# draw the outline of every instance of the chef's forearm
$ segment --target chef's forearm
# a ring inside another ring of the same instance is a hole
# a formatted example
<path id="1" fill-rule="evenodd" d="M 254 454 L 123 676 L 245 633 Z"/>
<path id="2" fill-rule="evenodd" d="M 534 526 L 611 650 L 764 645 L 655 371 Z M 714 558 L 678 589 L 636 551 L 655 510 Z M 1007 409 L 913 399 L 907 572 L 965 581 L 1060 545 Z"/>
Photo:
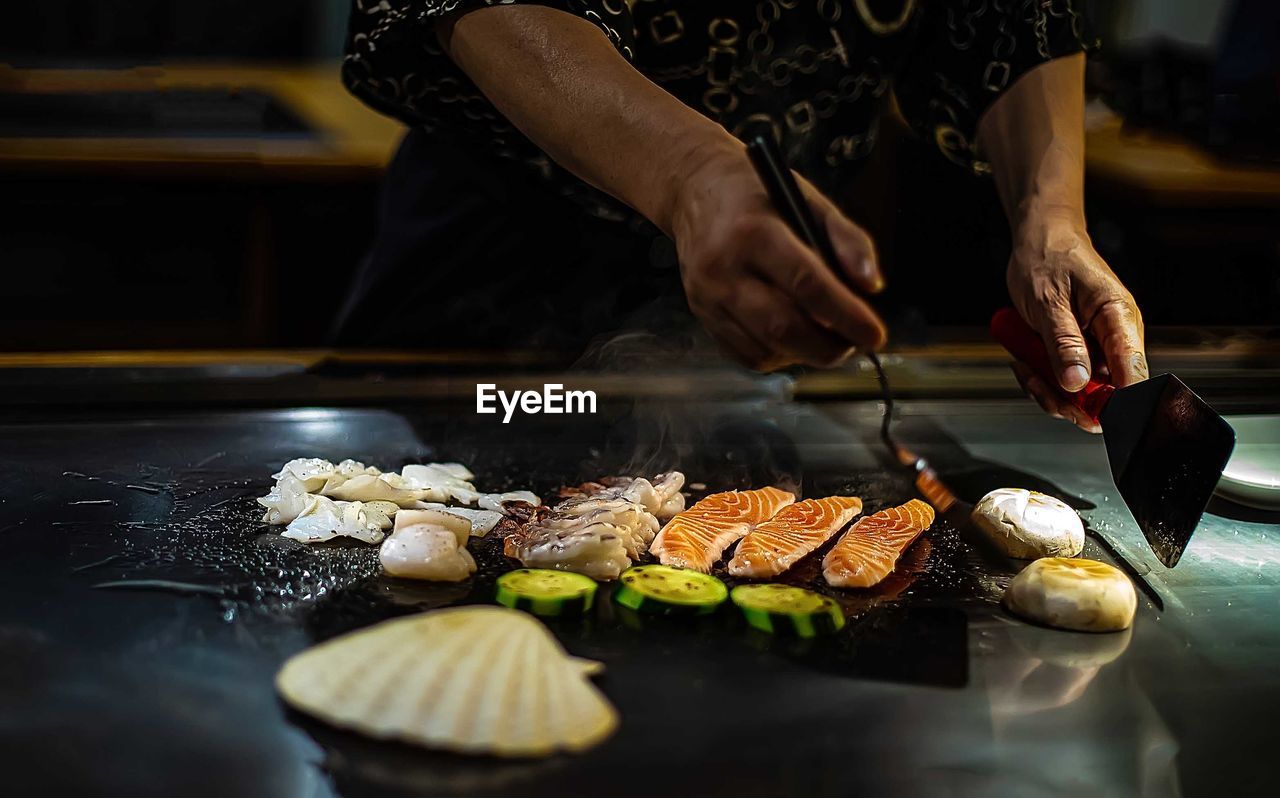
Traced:
<path id="1" fill-rule="evenodd" d="M 1050 61 L 1028 72 L 990 107 L 979 124 L 978 147 L 991 166 L 997 189 L 1013 232 L 1054 220 L 1084 229 L 1084 144 L 1083 111 L 1084 56 L 1079 54 Z"/>
<path id="2" fill-rule="evenodd" d="M 718 153 L 740 150 L 740 146 L 723 128 L 684 105 L 632 68 L 593 24 L 567 13 L 533 5 L 486 7 L 440 23 L 438 31 L 441 42 L 452 59 L 515 126 L 557 162 L 587 182 L 625 202 L 668 233 L 683 176 Z"/>

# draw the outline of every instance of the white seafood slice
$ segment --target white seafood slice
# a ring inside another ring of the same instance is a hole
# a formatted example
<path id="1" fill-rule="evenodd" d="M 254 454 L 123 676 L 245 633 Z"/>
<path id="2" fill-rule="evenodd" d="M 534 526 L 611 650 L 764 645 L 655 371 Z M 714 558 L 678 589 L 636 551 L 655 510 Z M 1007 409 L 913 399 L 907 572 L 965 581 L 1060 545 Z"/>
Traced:
<path id="1" fill-rule="evenodd" d="M 409 489 L 430 491 L 427 501 L 445 502 L 451 499 L 466 504 L 474 504 L 480 494 L 469 480 L 471 476 L 469 471 L 457 464 L 413 464 L 404 466 L 399 473 L 397 486 Z M 464 472 L 469 476 L 465 478 L 460 476 Z"/>
<path id="2" fill-rule="evenodd" d="M 483 509 L 501 513 L 503 509 L 503 503 L 513 501 L 520 501 L 535 505 L 541 505 L 541 500 L 537 495 L 529 491 L 522 490 L 501 493 L 479 494 L 477 498 L 478 506 Z"/>
<path id="3" fill-rule="evenodd" d="M 403 507 L 411 507 L 424 500 L 432 498 L 429 491 L 407 489 L 396 486 L 384 478 L 391 475 L 383 474 L 378 476 L 370 475 L 360 475 L 338 482 L 332 488 L 328 485 L 321 489 L 322 494 L 341 501 L 382 501 L 391 502 Z"/>
<path id="4" fill-rule="evenodd" d="M 537 495 L 528 491 L 514 491 L 503 493 L 482 493 L 469 480 L 474 478 L 471 472 L 458 463 L 430 463 L 404 466 L 399 474 L 384 474 L 383 479 L 400 488 L 425 491 L 424 501 L 443 503 L 451 500 L 467 505 L 477 505 L 483 509 L 502 513 L 502 502 L 521 501 L 536 505 L 542 503 Z"/>
<path id="5" fill-rule="evenodd" d="M 604 580 L 616 578 L 648 549 L 661 527 L 658 514 L 683 509 L 684 497 L 680 492 L 684 482 L 684 474 L 674 471 L 659 476 L 652 482 L 643 478 L 611 480 L 608 487 L 596 485 L 589 493 L 579 492 L 556 505 L 549 515 L 543 515 L 508 535 L 503 548 L 507 556 L 518 559 L 528 567 L 567 570 Z"/>
<path id="6" fill-rule="evenodd" d="M 292 524 L 319 495 L 337 504 L 314 503 L 307 520 L 293 528 L 290 537 L 311 542 L 326 540 L 345 533 L 323 528 L 327 526 L 355 529 L 358 523 L 342 521 L 343 505 L 361 502 L 366 512 L 374 510 L 391 519 L 401 507 L 447 510 L 468 520 L 473 535 L 487 535 L 503 517 L 503 502 L 516 501 L 540 504 L 539 498 L 528 490 L 489 494 L 481 493 L 468 481 L 474 474 L 461 463 L 437 463 L 405 466 L 404 473 L 389 472 L 349 459 L 336 464 L 321 458 L 297 458 L 286 463 L 275 476 L 277 483 L 267 495 L 256 500 L 266 509 L 263 521 L 272 524 Z M 448 501 L 482 505 L 479 510 L 472 507 L 447 507 L 442 503 Z M 363 539 L 370 536 L 361 531 L 357 536 Z"/>
<path id="7" fill-rule="evenodd" d="M 1050 495 L 1019 488 L 1003 488 L 994 490 L 984 496 L 973 509 L 971 516 L 973 522 L 999 550 L 1011 557 L 1026 559 L 1045 557 L 1074 557 L 1082 551 L 1084 543 L 1084 526 L 1077 512 L 1064 502 Z"/>
<path id="8" fill-rule="evenodd" d="M 397 514 L 393 533 L 383 542 L 379 552 L 379 559 L 386 573 L 393 576 L 434 581 L 463 581 L 476 571 L 476 563 L 465 547 L 471 532 L 471 521 L 441 510 L 428 509 L 423 510 L 403 510 Z"/>
<path id="9" fill-rule="evenodd" d="M 527 567 L 570 571 L 601 580 L 616 579 L 631 563 L 627 548 L 631 538 L 630 531 L 609 523 L 588 521 L 581 519 L 552 519 L 548 522 L 533 525 L 508 537 L 505 549 L 508 555 L 520 560 Z"/>
<path id="10" fill-rule="evenodd" d="M 659 509 L 654 513 L 660 522 L 664 523 L 682 512 L 686 509 L 686 498 L 683 493 L 677 492 L 665 501 Z"/>
<path id="11" fill-rule="evenodd" d="M 455 536 L 450 530 L 431 524 L 420 524 L 396 530 L 382 542 L 379 552 L 379 560 L 384 570 L 388 575 L 405 578 L 453 582 L 465 580 L 476 571 L 476 564 L 468 549 L 458 545 Z"/>
<path id="12" fill-rule="evenodd" d="M 334 487 L 342 482 L 355 476 L 368 475 L 376 476 L 381 473 L 377 468 L 349 459 L 336 465 L 329 461 L 321 458 L 297 458 L 286 463 L 279 472 L 272 476 L 278 480 L 290 473 L 303 483 L 308 493 L 320 493 L 326 487 Z"/>
<path id="13" fill-rule="evenodd" d="M 290 472 L 283 472 L 267 496 L 258 498 L 256 502 L 267 509 L 262 521 L 275 525 L 291 523 L 305 509 L 311 497 L 308 493 L 304 483 Z"/>
<path id="14" fill-rule="evenodd" d="M 581 528 L 590 523 L 607 523 L 623 531 L 623 544 L 630 557 L 637 558 L 648 548 L 661 526 L 657 518 L 638 503 L 619 498 L 600 499 L 588 498 L 567 500 L 556 507 L 557 518 L 548 520 L 545 524 L 560 529 Z"/>
<path id="15" fill-rule="evenodd" d="M 323 494 L 330 490 L 347 481 L 358 477 L 375 478 L 382 474 L 378 468 L 366 465 L 358 461 L 347 459 L 340 462 L 326 480 L 325 484 L 318 492 Z"/>
<path id="16" fill-rule="evenodd" d="M 1010 611 L 1027 619 L 1058 628 L 1080 631 L 1103 632 L 1127 629 L 1132 623 L 1136 610 L 1137 598 L 1132 582 L 1122 571 L 1110 565 L 1093 560 L 1074 558 L 1043 558 L 1032 562 L 1011 581 L 1002 601 Z"/>
<path id="17" fill-rule="evenodd" d="M 366 510 L 374 510 L 382 513 L 388 517 L 393 519 L 401 508 L 395 502 L 379 500 L 372 500 L 363 503 Z"/>
<path id="18" fill-rule="evenodd" d="M 371 506 L 360 502 L 350 502 L 334 501 L 326 496 L 309 496 L 306 507 L 286 528 L 282 535 L 306 543 L 323 542 L 339 536 L 346 536 L 368 543 L 380 543 L 384 537 L 384 530 L 392 526 L 391 517 L 375 504 Z"/>
<path id="19" fill-rule="evenodd" d="M 617 712 L 588 680 L 583 662 L 568 656 L 545 628 L 528 614 L 503 608 L 478 606 L 436 611 L 389 621 L 323 643 L 290 658 L 276 676 L 277 689 L 288 704 L 332 724 L 373 736 L 465 753 L 507 756 L 546 756 L 559 751 L 580 751 L 599 743 L 616 729 Z"/>
<path id="20" fill-rule="evenodd" d="M 440 471 L 460 480 L 469 481 L 474 480 L 474 475 L 464 464 L 453 462 L 447 462 L 445 463 L 436 463 L 430 464 L 435 470 Z"/>
<path id="21" fill-rule="evenodd" d="M 685 482 L 685 476 L 677 470 L 656 476 L 653 482 L 643 478 L 636 478 L 629 484 L 623 487 L 618 495 L 623 498 L 640 503 L 649 512 L 657 517 L 659 521 L 666 521 L 685 509 L 685 496 L 680 492 Z"/>
<path id="22" fill-rule="evenodd" d="M 410 526 L 428 524 L 439 526 L 448 530 L 455 535 L 456 541 L 459 546 L 465 545 L 470 534 L 470 521 L 460 516 L 444 510 L 430 508 L 424 509 L 401 510 L 396 516 L 395 523 L 395 530 L 400 530 Z"/>
<path id="23" fill-rule="evenodd" d="M 300 481 L 306 488 L 308 492 L 319 489 L 333 471 L 335 467 L 333 463 L 321 458 L 296 458 L 285 463 L 279 472 L 272 475 L 274 479 L 281 480 L 288 474 Z"/>
<path id="24" fill-rule="evenodd" d="M 503 513 L 490 510 L 448 506 L 440 503 L 429 502 L 422 505 L 423 509 L 433 509 L 445 512 L 468 520 L 471 525 L 471 535 L 481 537 L 487 535 L 498 523 L 503 517 Z"/>

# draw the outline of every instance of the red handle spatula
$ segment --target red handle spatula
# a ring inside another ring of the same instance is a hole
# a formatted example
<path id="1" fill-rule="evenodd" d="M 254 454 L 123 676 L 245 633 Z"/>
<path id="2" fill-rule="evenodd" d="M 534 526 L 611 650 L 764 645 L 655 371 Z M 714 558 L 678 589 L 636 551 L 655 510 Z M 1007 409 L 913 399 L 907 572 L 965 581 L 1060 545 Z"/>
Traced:
<path id="1" fill-rule="evenodd" d="M 1234 431 L 1211 407 L 1172 374 L 1165 374 L 1120 389 L 1092 377 L 1084 389 L 1074 394 L 1063 393 L 1070 403 L 1100 423 L 1114 481 L 1126 504 L 1158 558 L 1167 568 L 1176 565 L 1194 532 L 1235 445 Z M 1011 307 L 997 311 L 991 322 L 991 335 L 1018 359 L 1029 365 L 1048 386 L 1058 386 L 1042 339 Z"/>

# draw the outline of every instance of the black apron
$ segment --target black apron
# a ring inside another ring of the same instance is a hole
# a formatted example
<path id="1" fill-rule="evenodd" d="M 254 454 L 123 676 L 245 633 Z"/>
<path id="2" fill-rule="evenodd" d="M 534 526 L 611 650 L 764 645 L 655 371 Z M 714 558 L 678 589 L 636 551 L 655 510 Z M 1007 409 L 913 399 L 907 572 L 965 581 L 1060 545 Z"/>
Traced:
<path id="1" fill-rule="evenodd" d="M 593 339 L 628 327 L 637 315 L 686 314 L 672 243 L 650 227 L 594 217 L 515 163 L 476 154 L 462 143 L 446 143 L 416 128 L 407 134 L 389 168 L 381 196 L 377 239 L 357 272 L 335 327 L 333 343 L 340 346 L 406 348 L 580 350 Z"/>

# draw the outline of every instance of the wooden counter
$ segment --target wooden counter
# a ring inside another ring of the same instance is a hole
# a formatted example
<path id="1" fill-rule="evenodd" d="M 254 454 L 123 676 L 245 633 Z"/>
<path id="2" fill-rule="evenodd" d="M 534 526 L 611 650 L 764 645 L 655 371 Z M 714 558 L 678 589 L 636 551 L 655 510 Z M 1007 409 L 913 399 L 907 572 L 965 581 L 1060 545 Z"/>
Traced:
<path id="1" fill-rule="evenodd" d="M 49 413 L 64 408 L 135 409 L 146 406 L 265 406 L 320 407 L 387 404 L 419 405 L 426 401 L 445 400 L 473 407 L 477 383 L 495 383 L 505 390 L 539 390 L 550 382 L 596 392 L 601 399 L 676 398 L 712 402 L 746 397 L 831 402 L 879 399 L 880 393 L 874 373 L 857 362 L 839 370 L 802 372 L 791 379 L 759 379 L 726 364 L 706 363 L 642 373 L 566 371 L 561 363 L 549 362 L 545 352 L 529 353 L 254 351 L 152 352 L 39 353 L 0 355 L 0 418 L 9 413 Z M 937 347 L 885 354 L 883 362 L 896 396 L 903 400 L 971 401 L 1022 396 L 1008 366 L 1008 356 L 991 344 L 963 348 Z M 1274 346 L 1256 351 L 1229 347 L 1199 349 L 1155 348 L 1150 353 L 1153 370 L 1175 372 L 1223 412 L 1251 412 L 1274 403 L 1280 384 L 1280 359 Z"/>
<path id="2" fill-rule="evenodd" d="M 1087 133 L 1086 166 L 1090 189 L 1106 191 L 1133 201 L 1163 206 L 1206 208 L 1229 207 L 1280 208 L 1280 168 L 1270 165 L 1226 161 L 1182 139 L 1157 133 L 1125 129 L 1118 118 L 1110 116 Z"/>
<path id="3" fill-rule="evenodd" d="M 0 200 L 0 257 L 44 266 L 44 275 L 28 268 L 12 294 L 24 298 L 0 322 L 0 339 L 5 347 L 38 349 L 290 345 L 322 340 L 353 269 L 373 236 L 377 188 L 404 126 L 367 108 L 344 89 L 337 61 L 305 65 L 175 65 L 121 69 L 16 69 L 0 66 L 0 93 L 105 93 L 113 91 L 244 90 L 269 95 L 311 130 L 306 136 L 138 137 L 94 138 L 85 136 L 0 138 L 0 177 L 8 188 Z M 190 312 L 168 312 L 171 307 L 190 307 Z"/>
<path id="4" fill-rule="evenodd" d="M 0 138 L 0 172 L 51 174 L 196 177 L 222 181 L 264 179 L 296 182 L 351 179 L 376 180 L 390 158 L 404 128 L 397 122 L 368 109 L 341 86 L 338 62 L 309 65 L 179 65 L 111 70 L 18 70 L 0 65 L 0 93 L 94 92 L 167 89 L 255 89 L 271 95 L 292 110 L 318 134 L 302 141 L 261 138 Z"/>
<path id="5" fill-rule="evenodd" d="M 18 70 L 0 65 L 0 92 L 36 92 L 216 88 L 258 89 L 279 99 L 320 134 L 313 140 L 161 138 L 60 138 L 0 139 L 0 170 L 77 173 L 175 174 L 224 180 L 262 178 L 297 180 L 355 178 L 375 180 L 390 159 L 404 126 L 365 107 L 342 87 L 337 61 L 310 65 L 173 65 L 112 70 Z M 1092 186 L 1160 205 L 1199 206 L 1244 205 L 1270 207 L 1280 204 L 1280 168 L 1227 162 L 1175 137 L 1125 129 L 1109 111 L 1096 116 L 1087 137 L 1087 169 Z"/>
<path id="6" fill-rule="evenodd" d="M 25 269 L 13 295 L 26 298 L 0 320 L 0 346 L 23 349 L 308 345 L 323 340 L 354 268 L 375 234 L 376 189 L 405 127 L 366 107 L 343 88 L 337 61 L 307 65 L 195 64 L 109 69 L 20 70 L 0 65 L 0 94 L 205 89 L 256 91 L 272 96 L 315 132 L 307 137 L 0 138 L 0 173 L 9 189 L 0 200 L 0 243 L 1 260 L 21 258 L 46 270 Z M 1146 288 L 1147 303 L 1157 301 L 1171 261 L 1225 258 L 1220 242 L 1262 242 L 1235 260 L 1266 265 L 1280 205 L 1280 169 L 1224 161 L 1178 139 L 1124 129 L 1113 115 L 1092 105 L 1086 152 L 1091 206 L 1138 228 L 1127 240 L 1134 253 L 1127 278 L 1139 285 L 1149 271 L 1156 286 Z M 894 207 L 894 172 L 880 175 L 879 206 Z M 149 312 L 168 307 L 192 307 L 193 313 Z M 1266 287 L 1229 295 L 1268 296 Z M 1210 296 L 1213 306 L 1232 306 L 1230 300 Z M 890 246 L 893 234 L 891 217 L 883 231 Z M 98 313 L 98 306 L 121 309 L 114 315 Z M 171 279 L 157 290 L 155 274 Z M 1221 211 L 1210 220 L 1202 209 Z M 1212 323 L 1241 323 L 1227 317 Z M 81 308 L 89 296 L 97 305 Z M 1146 269 L 1139 257 L 1157 264 Z"/>

